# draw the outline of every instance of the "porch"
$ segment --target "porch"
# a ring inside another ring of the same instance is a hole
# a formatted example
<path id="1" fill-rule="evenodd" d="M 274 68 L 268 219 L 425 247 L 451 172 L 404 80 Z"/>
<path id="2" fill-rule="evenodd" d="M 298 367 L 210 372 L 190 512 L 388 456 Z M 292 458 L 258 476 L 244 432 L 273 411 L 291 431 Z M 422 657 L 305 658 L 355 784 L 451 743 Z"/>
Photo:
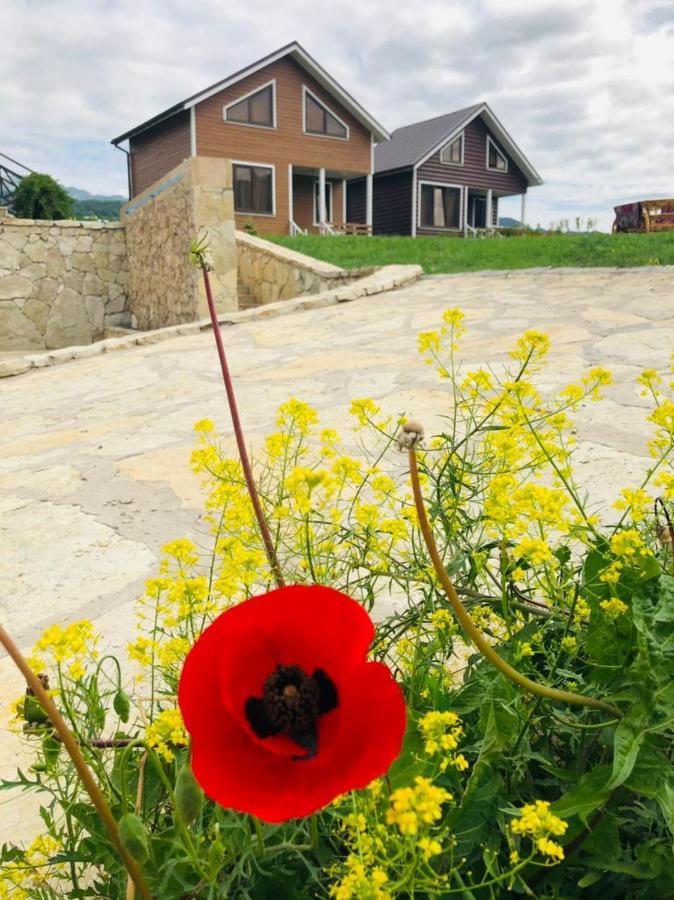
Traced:
<path id="1" fill-rule="evenodd" d="M 288 168 L 288 214 L 290 235 L 312 233 L 328 235 L 335 234 L 372 234 L 373 188 L 372 175 L 360 172 L 330 170 L 290 164 Z M 359 221 L 348 221 L 349 182 L 357 180 L 361 183 L 365 179 L 365 207 Z"/>
<path id="2" fill-rule="evenodd" d="M 474 236 L 497 233 L 500 228 L 498 206 L 500 197 L 514 196 L 512 194 L 497 192 L 489 188 L 479 189 L 467 187 L 464 190 L 464 202 L 462 228 L 464 236 Z M 522 193 L 520 222 L 524 223 L 526 208 L 526 193 Z"/>

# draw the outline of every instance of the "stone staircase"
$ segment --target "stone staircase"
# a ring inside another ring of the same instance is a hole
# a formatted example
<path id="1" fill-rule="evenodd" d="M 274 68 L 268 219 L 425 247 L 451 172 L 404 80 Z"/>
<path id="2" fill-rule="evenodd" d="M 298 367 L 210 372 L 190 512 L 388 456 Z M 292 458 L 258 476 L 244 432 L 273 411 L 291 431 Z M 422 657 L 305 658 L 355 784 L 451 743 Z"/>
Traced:
<path id="1" fill-rule="evenodd" d="M 261 304 L 259 302 L 252 293 L 243 283 L 239 278 L 237 284 L 238 306 L 239 310 L 243 310 L 258 306 Z"/>

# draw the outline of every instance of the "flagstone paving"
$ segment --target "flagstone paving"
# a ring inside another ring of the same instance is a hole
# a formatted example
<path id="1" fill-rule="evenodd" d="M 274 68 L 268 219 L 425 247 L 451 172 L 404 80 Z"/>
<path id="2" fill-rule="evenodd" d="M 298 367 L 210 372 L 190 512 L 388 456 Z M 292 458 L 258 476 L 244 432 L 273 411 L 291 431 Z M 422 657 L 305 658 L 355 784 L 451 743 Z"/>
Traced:
<path id="1" fill-rule="evenodd" d="M 121 648 L 132 629 L 132 608 L 146 578 L 155 573 L 161 545 L 184 534 L 206 544 L 200 487 L 189 467 L 194 421 L 209 416 L 228 439 L 232 436 L 211 332 L 205 332 L 91 357 L 0 381 L 0 619 L 27 649 L 47 624 L 90 617 L 111 648 Z M 647 467 L 646 403 L 633 381 L 644 366 L 666 369 L 674 343 L 674 268 L 655 267 L 632 270 L 564 270 L 468 274 L 425 278 L 412 286 L 344 304 L 226 327 L 225 340 L 247 435 L 253 445 L 274 427 L 275 409 L 292 394 L 319 408 L 322 424 L 348 433 L 350 400 L 371 395 L 390 413 L 408 412 L 434 431 L 450 408 L 448 389 L 416 353 L 416 332 L 437 326 L 443 309 L 457 305 L 465 311 L 468 329 L 461 353 L 468 364 L 499 364 L 523 329 L 544 329 L 552 339 L 551 362 L 538 381 L 548 391 L 580 376 L 591 366 L 602 364 L 613 370 L 615 381 L 602 404 L 589 404 L 579 415 L 577 464 L 580 479 L 600 501 L 610 502 L 620 487 L 638 482 Z M 7 777 L 28 759 L 18 740 L 4 729 L 7 705 L 21 692 L 21 682 L 4 657 L 0 662 L 0 776 Z M 14 795 L 0 795 L 0 841 L 29 837 L 37 826 L 32 803 L 18 802 Z"/>

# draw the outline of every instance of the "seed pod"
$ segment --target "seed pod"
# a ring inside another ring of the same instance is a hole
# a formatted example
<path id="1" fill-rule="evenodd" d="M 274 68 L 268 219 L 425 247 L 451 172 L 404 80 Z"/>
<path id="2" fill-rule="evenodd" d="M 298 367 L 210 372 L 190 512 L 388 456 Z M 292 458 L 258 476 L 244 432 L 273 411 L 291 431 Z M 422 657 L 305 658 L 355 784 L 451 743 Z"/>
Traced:
<path id="1" fill-rule="evenodd" d="M 203 804 L 204 795 L 193 774 L 190 766 L 187 762 L 178 772 L 175 788 L 176 808 L 178 814 L 186 825 L 191 825 L 200 815 Z"/>
<path id="2" fill-rule="evenodd" d="M 42 749 L 47 767 L 50 768 L 56 763 L 63 743 L 55 737 L 51 732 L 45 735 L 42 741 Z"/>
<path id="3" fill-rule="evenodd" d="M 113 701 L 113 708 L 115 712 L 119 717 L 123 723 L 127 723 L 129 719 L 131 705 L 129 696 L 120 688 L 115 695 Z"/>
<path id="4" fill-rule="evenodd" d="M 142 864 L 149 858 L 149 839 L 147 830 L 143 822 L 140 817 L 132 813 L 126 813 L 119 821 L 119 833 L 122 844 L 132 858 Z"/>
<path id="5" fill-rule="evenodd" d="M 423 442 L 424 432 L 423 426 L 418 422 L 413 420 L 408 420 L 402 426 L 397 438 L 398 448 L 402 451 L 419 445 Z"/>
<path id="6" fill-rule="evenodd" d="M 27 694 L 24 699 L 23 708 L 23 716 L 26 722 L 33 724 L 43 724 L 47 722 L 49 717 L 37 699 L 33 694 Z"/>
<path id="7" fill-rule="evenodd" d="M 208 861 L 211 878 L 215 878 L 222 868 L 225 860 L 225 849 L 220 840 L 215 840 L 210 846 L 208 852 Z"/>

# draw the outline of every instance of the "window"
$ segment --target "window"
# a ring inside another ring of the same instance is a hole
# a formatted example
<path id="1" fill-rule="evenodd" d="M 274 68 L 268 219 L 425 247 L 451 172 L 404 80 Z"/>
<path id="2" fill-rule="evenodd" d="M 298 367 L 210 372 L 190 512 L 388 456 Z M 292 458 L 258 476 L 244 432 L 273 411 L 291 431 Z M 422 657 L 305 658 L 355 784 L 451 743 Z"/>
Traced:
<path id="1" fill-rule="evenodd" d="M 326 181 L 325 186 L 325 203 L 326 217 L 325 221 L 329 223 L 332 222 L 333 198 L 333 186 L 332 182 Z M 314 181 L 314 201 L 313 205 L 314 211 L 314 224 L 319 224 L 319 207 L 320 185 L 320 181 Z"/>
<path id="2" fill-rule="evenodd" d="M 254 125 L 260 127 L 275 127 L 274 94 L 274 84 L 273 82 L 225 107 L 224 116 L 226 121 L 239 124 Z"/>
<path id="3" fill-rule="evenodd" d="M 464 143 L 463 134 L 461 134 L 450 143 L 441 149 L 440 156 L 441 163 L 448 165 L 455 165 L 459 166 L 463 165 Z"/>
<path id="4" fill-rule="evenodd" d="M 266 215 L 274 215 L 273 184 L 273 167 L 245 164 L 234 164 L 233 169 L 234 191 L 234 203 L 236 212 Z"/>
<path id="5" fill-rule="evenodd" d="M 489 136 L 487 138 L 487 168 L 503 172 L 507 172 L 508 168 L 508 164 L 506 158 Z"/>
<path id="6" fill-rule="evenodd" d="M 420 194 L 420 227 L 444 229 L 458 229 L 460 225 L 461 199 L 461 189 L 457 187 L 444 186 L 427 184 L 422 184 Z"/>
<path id="7" fill-rule="evenodd" d="M 305 87 L 304 92 L 304 129 L 306 133 L 342 139 L 349 139 L 349 130 L 345 123 L 329 110 Z"/>

